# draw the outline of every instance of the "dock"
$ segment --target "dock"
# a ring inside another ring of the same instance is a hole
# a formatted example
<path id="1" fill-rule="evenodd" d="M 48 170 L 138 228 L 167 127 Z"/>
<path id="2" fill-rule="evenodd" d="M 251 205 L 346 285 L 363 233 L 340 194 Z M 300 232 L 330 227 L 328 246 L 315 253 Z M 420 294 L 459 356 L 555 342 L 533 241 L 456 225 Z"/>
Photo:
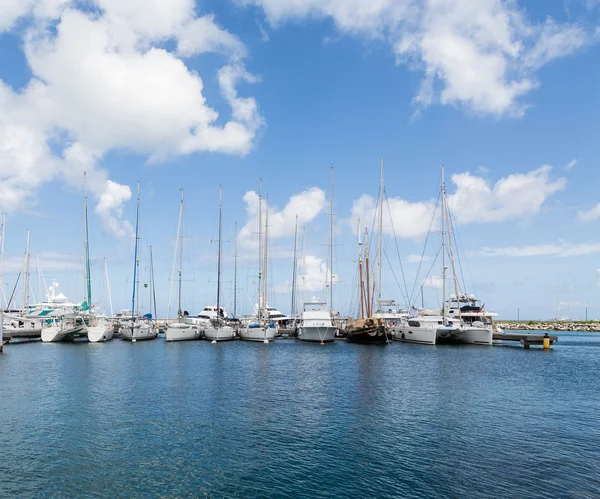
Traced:
<path id="1" fill-rule="evenodd" d="M 529 349 L 533 345 L 543 346 L 545 349 L 549 349 L 554 343 L 558 341 L 558 337 L 556 335 L 540 334 L 514 333 L 499 333 L 493 332 L 493 341 L 510 341 L 519 342 L 523 345 L 525 349 Z"/>

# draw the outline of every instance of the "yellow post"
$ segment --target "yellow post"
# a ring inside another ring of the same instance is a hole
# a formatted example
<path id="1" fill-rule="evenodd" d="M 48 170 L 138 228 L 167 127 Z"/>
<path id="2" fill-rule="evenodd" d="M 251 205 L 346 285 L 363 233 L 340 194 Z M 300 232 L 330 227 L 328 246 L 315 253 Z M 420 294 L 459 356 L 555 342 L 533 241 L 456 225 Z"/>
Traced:
<path id="1" fill-rule="evenodd" d="M 545 350 L 550 349 L 550 339 L 548 335 L 546 334 L 543 339 L 543 347 Z"/>

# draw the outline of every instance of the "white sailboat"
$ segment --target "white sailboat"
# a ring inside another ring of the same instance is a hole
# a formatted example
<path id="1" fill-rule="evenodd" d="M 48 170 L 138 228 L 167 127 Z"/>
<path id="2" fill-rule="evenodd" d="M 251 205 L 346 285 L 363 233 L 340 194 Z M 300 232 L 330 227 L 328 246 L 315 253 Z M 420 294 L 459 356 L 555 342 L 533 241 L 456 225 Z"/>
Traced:
<path id="1" fill-rule="evenodd" d="M 137 212 L 135 238 L 134 265 L 133 285 L 131 317 L 129 321 L 120 328 L 120 332 L 122 339 L 134 342 L 138 340 L 144 340 L 155 339 L 158 333 L 154 322 L 151 317 L 140 317 L 137 308 L 136 292 L 139 287 L 139 260 L 138 256 L 139 236 L 140 208 L 140 192 L 138 183 L 137 206 Z"/>
<path id="2" fill-rule="evenodd" d="M 62 315 L 54 318 L 53 322 L 47 327 L 42 329 L 41 338 L 43 342 L 56 342 L 71 341 L 77 338 L 87 336 L 87 329 L 82 317 L 78 315 Z"/>
<path id="3" fill-rule="evenodd" d="M 184 318 L 181 302 L 182 280 L 183 252 L 183 226 L 184 204 L 184 190 L 181 188 L 181 200 L 179 218 L 179 258 L 178 281 L 178 317 L 176 321 L 168 324 L 165 334 L 166 341 L 196 340 L 201 338 L 202 332 L 201 328 L 192 322 L 188 321 Z"/>
<path id="4" fill-rule="evenodd" d="M 394 337 L 398 340 L 411 343 L 430 344 L 467 344 L 492 345 L 492 329 L 476 323 L 464 323 L 459 307 L 450 319 L 448 316 L 449 304 L 446 300 L 446 238 L 448 242 L 448 246 L 456 295 L 460 297 L 452 247 L 451 226 L 448 212 L 444 178 L 444 169 L 442 165 L 441 199 L 442 203 L 441 217 L 442 235 L 442 280 L 443 284 L 442 315 L 422 313 L 415 317 L 411 317 L 406 321 L 395 328 Z"/>
<path id="5" fill-rule="evenodd" d="M 221 308 L 220 297 L 221 271 L 221 256 L 222 226 L 222 187 L 220 187 L 219 223 L 218 249 L 217 272 L 217 296 L 216 315 L 210 318 L 204 322 L 204 338 L 214 343 L 221 341 L 234 340 L 236 335 L 234 328 L 225 323 L 223 309 Z"/>
<path id="6" fill-rule="evenodd" d="M 268 343 L 273 340 L 276 334 L 276 323 L 270 321 L 270 315 L 266 305 L 267 277 L 267 254 L 268 232 L 268 207 L 267 205 L 264 251 L 263 248 L 262 223 L 262 179 L 260 180 L 259 197 L 258 224 L 259 226 L 259 264 L 258 287 L 258 304 L 256 308 L 256 317 L 245 326 L 240 329 L 239 334 L 241 340 Z"/>

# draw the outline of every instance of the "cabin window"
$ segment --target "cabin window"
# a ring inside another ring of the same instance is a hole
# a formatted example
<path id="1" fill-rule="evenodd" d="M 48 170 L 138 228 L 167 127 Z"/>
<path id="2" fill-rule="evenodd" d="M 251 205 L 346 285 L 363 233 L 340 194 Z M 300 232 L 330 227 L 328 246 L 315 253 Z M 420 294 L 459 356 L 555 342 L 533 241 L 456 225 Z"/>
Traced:
<path id="1" fill-rule="evenodd" d="M 412 320 L 409 320 L 408 325 L 414 327 L 421 327 L 420 322 Z"/>

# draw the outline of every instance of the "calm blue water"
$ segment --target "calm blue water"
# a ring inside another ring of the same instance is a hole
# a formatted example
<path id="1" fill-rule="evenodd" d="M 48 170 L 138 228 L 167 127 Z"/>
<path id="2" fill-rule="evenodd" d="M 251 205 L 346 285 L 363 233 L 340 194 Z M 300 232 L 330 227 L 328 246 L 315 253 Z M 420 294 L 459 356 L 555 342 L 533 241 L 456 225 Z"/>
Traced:
<path id="1" fill-rule="evenodd" d="M 6 346 L 0 361 L 0 497 L 126 496 L 131 497 L 520 497 L 600 497 L 600 335 L 564 334 L 551 352 L 516 347 L 428 347 L 394 343 L 386 348 L 339 343 L 323 346 L 284 340 L 268 345 L 237 342 L 215 345 L 205 342 L 165 344 L 164 339 L 133 344 L 117 340 L 104 344 L 27 344 Z"/>

